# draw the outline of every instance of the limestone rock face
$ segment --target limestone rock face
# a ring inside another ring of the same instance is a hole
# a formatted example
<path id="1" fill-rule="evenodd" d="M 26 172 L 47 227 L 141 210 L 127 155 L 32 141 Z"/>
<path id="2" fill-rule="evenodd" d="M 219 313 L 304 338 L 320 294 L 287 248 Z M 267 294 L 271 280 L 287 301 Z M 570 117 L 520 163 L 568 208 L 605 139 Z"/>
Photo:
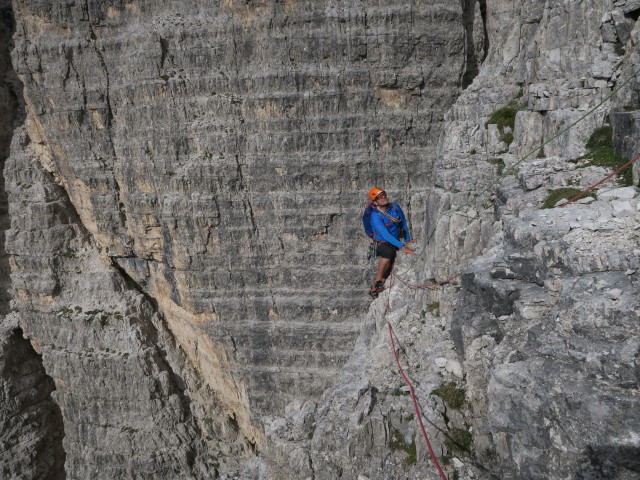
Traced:
<path id="1" fill-rule="evenodd" d="M 25 334 L 42 355 L 44 368 L 56 385 L 55 397 L 64 418 L 67 473 L 76 477 L 156 476 L 233 474 L 263 441 L 262 415 L 283 413 L 288 402 L 319 397 L 349 357 L 366 307 L 369 276 L 363 252 L 366 242 L 357 219 L 366 203 L 366 189 L 380 184 L 402 203 L 418 234 L 422 230 L 427 186 L 443 115 L 458 95 L 461 77 L 472 78 L 480 60 L 465 56 L 467 45 L 481 46 L 483 25 L 475 25 L 474 41 L 466 39 L 480 17 L 448 2 L 234 2 L 47 2 L 19 0 L 6 9 L 14 19 L 4 49 L 11 52 L 21 102 L 15 108 L 24 118 L 24 128 L 14 131 L 12 154 L 6 166 L 11 212 L 6 249 L 10 256 L 14 315 Z"/>
<path id="2" fill-rule="evenodd" d="M 430 172 L 439 120 L 454 99 L 464 59 L 457 54 L 464 49 L 460 7 L 443 1 L 403 6 L 391 1 L 373 4 L 317 2 L 256 3 L 232 2 L 134 2 L 117 6 L 102 2 L 70 2 L 16 2 L 15 68 L 24 85 L 29 138 L 39 149 L 39 160 L 65 189 L 83 224 L 111 262 L 157 301 L 179 342 L 194 363 L 201 361 L 182 325 L 232 355 L 228 373 L 246 393 L 256 414 L 279 410 L 294 397 L 318 395 L 347 358 L 366 299 L 360 227 L 352 220 L 364 206 L 363 192 L 373 184 L 382 185 L 405 200 L 409 215 L 418 223 L 425 205 L 412 203 L 410 193 L 423 189 Z"/>
<path id="3" fill-rule="evenodd" d="M 450 478 L 483 479 L 633 478 L 639 474 L 638 295 L 638 225 L 640 206 L 636 184 L 622 188 L 616 177 L 584 199 L 560 209 L 541 209 L 551 190 L 589 187 L 612 171 L 585 159 L 587 140 L 598 126 L 611 122 L 617 151 L 629 156 L 637 145 L 639 2 L 634 0 L 518 2 L 497 0 L 427 1 L 74 1 L 3 0 L 0 59 L 11 51 L 13 69 L 0 70 L 0 99 L 8 119 L 0 130 L 5 187 L 0 192 L 6 235 L 0 263 L 0 393 L 11 402 L 0 413 L 1 470 L 9 478 L 47 476 L 51 478 L 424 479 L 439 479 L 416 421 L 421 414 L 437 458 Z M 365 297 L 371 274 L 359 220 L 368 187 L 383 185 L 407 212 L 420 254 L 398 260 L 395 276 L 377 302 Z M 391 338 L 417 398 L 418 413 L 390 346 Z"/>
<path id="4" fill-rule="evenodd" d="M 205 381 L 206 372 L 196 369 L 177 346 L 164 318 L 156 309 L 153 300 L 106 263 L 98 247 L 85 229 L 64 191 L 42 167 L 23 128 L 14 133 L 12 153 L 6 167 L 12 225 L 7 233 L 6 248 L 12 262 L 13 312 L 6 318 L 14 328 L 21 328 L 40 358 L 49 382 L 55 383 L 50 402 L 58 409 L 61 426 L 55 432 L 58 439 L 50 444 L 65 454 L 64 470 L 68 476 L 78 478 L 117 478 L 135 475 L 173 479 L 176 471 L 202 478 L 223 465 L 226 470 L 239 469 L 237 461 L 251 452 L 258 436 L 239 435 L 239 421 L 219 392 L 224 390 L 222 375 L 216 392 Z M 8 478 L 20 473 L 19 467 L 9 470 Z"/>
<path id="5" fill-rule="evenodd" d="M 639 351 L 637 262 L 639 214 L 636 187 L 618 188 L 616 177 L 594 191 L 597 196 L 556 210 L 540 209 L 550 190 L 571 187 L 583 191 L 612 172 L 582 160 L 590 134 L 605 122 L 616 101 L 636 106 L 636 24 L 638 6 L 633 2 L 486 2 L 488 54 L 476 77 L 446 115 L 428 204 L 424 266 L 416 269 L 414 261 L 399 265 L 398 283 L 371 307 L 352 357 L 335 384 L 315 405 L 294 405 L 286 417 L 274 420 L 266 430 L 270 454 L 290 478 L 331 478 L 343 473 L 347 478 L 438 478 L 416 421 L 409 390 L 396 370 L 386 323 L 392 324 L 399 357 L 415 388 L 431 442 L 447 474 L 463 478 L 636 478 L 639 472 L 637 355 Z M 512 108 L 513 126 L 500 126 L 491 114 L 505 107 Z M 449 279 L 457 273 L 462 275 L 436 290 L 420 291 L 404 284 L 422 285 Z M 631 129 L 613 138 L 622 138 L 633 139 Z M 628 87 L 609 97 L 624 82 Z M 626 13 L 614 10 L 625 3 Z"/>

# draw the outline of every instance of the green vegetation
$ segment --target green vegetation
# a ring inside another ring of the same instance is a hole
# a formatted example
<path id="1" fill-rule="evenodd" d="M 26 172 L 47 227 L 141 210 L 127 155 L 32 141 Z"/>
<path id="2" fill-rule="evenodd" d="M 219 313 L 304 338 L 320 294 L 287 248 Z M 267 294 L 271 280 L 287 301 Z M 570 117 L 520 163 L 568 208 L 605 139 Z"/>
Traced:
<path id="1" fill-rule="evenodd" d="M 471 453 L 471 449 L 473 442 L 473 438 L 470 432 L 467 430 L 459 428 L 454 428 L 448 433 L 448 437 L 445 441 L 445 444 L 449 452 L 456 453 Z"/>
<path id="2" fill-rule="evenodd" d="M 412 441 L 407 447 L 405 451 L 407 452 L 407 456 L 405 460 L 406 464 L 411 465 L 412 465 L 416 464 L 417 460 L 416 442 Z"/>
<path id="3" fill-rule="evenodd" d="M 415 441 L 408 443 L 405 442 L 401 432 L 393 427 L 392 431 L 392 435 L 388 445 L 391 450 L 395 452 L 399 450 L 403 451 L 408 455 L 405 459 L 405 463 L 409 465 L 414 465 L 417 461 L 417 456 L 416 445 Z"/>
<path id="4" fill-rule="evenodd" d="M 504 172 L 505 164 L 504 160 L 501 158 L 491 158 L 486 161 L 490 163 L 497 166 L 497 170 L 496 172 L 498 176 L 502 176 L 503 172 Z"/>
<path id="5" fill-rule="evenodd" d="M 514 136 L 512 132 L 506 132 L 501 135 L 500 140 L 510 146 L 514 139 Z"/>
<path id="6" fill-rule="evenodd" d="M 523 110 L 527 107 L 527 101 L 521 101 L 524 94 L 522 87 L 518 93 L 517 98 L 510 101 L 507 106 L 501 108 L 492 113 L 485 124 L 485 127 L 491 124 L 496 124 L 501 135 L 500 140 L 508 146 L 513 142 L 514 138 L 513 133 L 515 126 L 515 119 L 518 111 Z M 510 131 L 506 132 L 506 127 L 509 127 Z"/>
<path id="7" fill-rule="evenodd" d="M 440 313 L 439 314 L 440 305 L 439 301 L 435 301 L 435 302 L 430 303 L 426 306 L 427 310 L 422 312 L 424 317 L 427 311 L 434 315 L 438 316 Z"/>
<path id="8" fill-rule="evenodd" d="M 75 250 L 71 249 L 68 249 L 58 254 L 62 257 L 71 259 L 72 258 L 77 258 L 77 255 Z"/>
<path id="9" fill-rule="evenodd" d="M 54 311 L 53 313 L 55 313 L 59 316 L 69 319 L 71 318 L 71 313 L 72 315 L 73 311 L 69 306 L 64 306 L 59 309 Z"/>
<path id="10" fill-rule="evenodd" d="M 612 134 L 612 127 L 609 125 L 605 125 L 596 129 L 592 134 L 585 146 L 589 151 L 585 157 L 590 160 L 589 165 L 597 165 L 611 168 L 616 170 L 629 161 L 628 159 L 615 153 L 613 145 Z M 631 168 L 626 168 L 617 174 L 624 186 L 630 186 L 633 184 Z"/>
<path id="11" fill-rule="evenodd" d="M 391 394 L 393 396 L 399 397 L 402 396 L 408 396 L 410 395 L 410 391 L 403 391 L 399 389 L 395 389 Z"/>
<path id="12" fill-rule="evenodd" d="M 566 187 L 553 190 L 548 190 L 549 194 L 545 200 L 542 207 L 544 209 L 554 208 L 557 203 L 562 199 L 566 199 L 569 200 L 578 195 L 582 190 L 575 188 L 569 187 Z M 585 196 L 590 196 L 595 198 L 594 193 L 590 193 Z"/>
<path id="13" fill-rule="evenodd" d="M 500 140 L 508 146 L 514 141 L 513 132 L 515 124 L 515 118 L 519 108 L 508 106 L 499 109 L 492 113 L 485 125 L 486 127 L 490 124 L 496 124 L 501 135 Z M 505 131 L 506 127 L 509 127 L 510 131 Z"/>
<path id="14" fill-rule="evenodd" d="M 503 107 L 493 112 L 487 121 L 485 125 L 486 127 L 490 124 L 496 124 L 500 132 L 503 134 L 505 127 L 508 127 L 514 130 L 515 120 L 516 114 L 518 110 L 516 108 L 508 107 Z"/>
<path id="15" fill-rule="evenodd" d="M 449 383 L 442 384 L 436 389 L 431 392 L 431 394 L 441 397 L 445 404 L 451 408 L 456 410 L 461 409 L 466 400 L 466 394 L 464 389 L 458 388 L 454 382 L 447 382 Z"/>

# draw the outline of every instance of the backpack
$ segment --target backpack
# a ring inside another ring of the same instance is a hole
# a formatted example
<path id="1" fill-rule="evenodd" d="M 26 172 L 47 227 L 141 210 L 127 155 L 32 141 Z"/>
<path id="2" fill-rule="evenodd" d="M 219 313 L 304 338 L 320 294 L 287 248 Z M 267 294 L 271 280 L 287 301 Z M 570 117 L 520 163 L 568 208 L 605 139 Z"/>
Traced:
<path id="1" fill-rule="evenodd" d="M 372 202 L 366 206 L 362 218 L 362 220 L 365 233 L 369 238 L 373 238 L 375 232 L 373 232 L 371 222 L 371 214 L 377 211 L 376 205 Z"/>

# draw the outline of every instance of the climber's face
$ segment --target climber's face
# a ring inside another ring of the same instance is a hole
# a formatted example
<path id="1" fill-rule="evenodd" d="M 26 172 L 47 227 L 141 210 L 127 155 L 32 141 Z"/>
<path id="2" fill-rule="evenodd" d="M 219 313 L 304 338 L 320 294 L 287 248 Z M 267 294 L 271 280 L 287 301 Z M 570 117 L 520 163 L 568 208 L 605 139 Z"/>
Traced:
<path id="1" fill-rule="evenodd" d="M 376 198 L 374 203 L 378 206 L 384 207 L 385 206 L 389 204 L 388 198 L 386 192 L 381 192 Z"/>

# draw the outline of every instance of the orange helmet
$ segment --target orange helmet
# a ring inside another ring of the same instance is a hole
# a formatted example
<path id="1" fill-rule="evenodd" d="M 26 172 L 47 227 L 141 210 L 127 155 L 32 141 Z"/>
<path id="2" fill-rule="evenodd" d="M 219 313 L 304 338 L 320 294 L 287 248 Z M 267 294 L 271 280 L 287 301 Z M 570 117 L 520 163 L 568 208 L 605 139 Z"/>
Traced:
<path id="1" fill-rule="evenodd" d="M 379 189 L 381 188 L 374 187 L 369 190 L 368 195 L 369 199 L 373 201 L 377 198 L 380 194 L 385 192 L 384 189 Z"/>

